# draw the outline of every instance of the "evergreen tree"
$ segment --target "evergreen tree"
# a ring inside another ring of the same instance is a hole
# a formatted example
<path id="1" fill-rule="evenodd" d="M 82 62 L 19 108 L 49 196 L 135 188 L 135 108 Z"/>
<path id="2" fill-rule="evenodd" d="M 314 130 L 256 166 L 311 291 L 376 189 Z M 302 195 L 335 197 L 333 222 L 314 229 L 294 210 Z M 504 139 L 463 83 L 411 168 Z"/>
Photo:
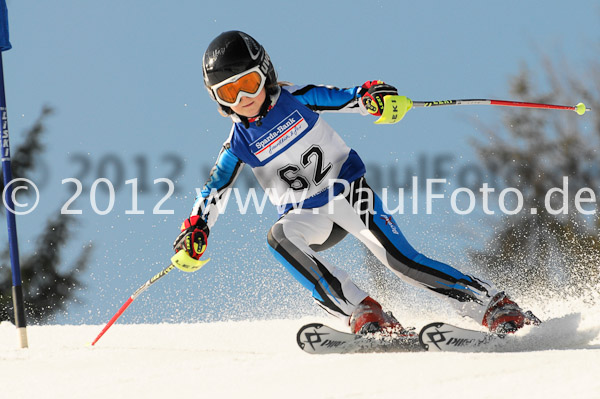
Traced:
<path id="1" fill-rule="evenodd" d="M 545 90 L 538 88 L 526 66 L 512 81 L 511 94 L 522 101 L 550 103 L 575 103 L 582 101 L 593 110 L 581 117 L 573 113 L 542 110 L 518 109 L 507 109 L 501 130 L 486 128 L 485 141 L 480 139 L 474 143 L 483 165 L 495 179 L 496 193 L 507 187 L 517 188 L 523 195 L 523 211 L 516 215 L 503 217 L 494 237 L 483 250 L 472 253 L 472 258 L 485 265 L 490 272 L 492 280 L 500 287 L 522 295 L 548 293 L 571 295 L 585 292 L 587 287 L 593 287 L 600 282 L 600 240 L 596 203 L 600 179 L 600 67 L 596 64 L 591 68 L 592 86 L 569 77 L 574 75 L 566 67 L 556 68 L 556 64 L 547 59 L 544 63 Z M 577 194 L 584 199 L 592 198 L 594 203 L 584 204 L 578 209 L 575 202 Z M 564 194 L 556 190 L 548 198 L 547 193 L 554 188 L 564 189 Z M 593 215 L 585 215 L 582 211 L 596 211 Z M 530 212 L 533 207 L 538 213 Z"/>

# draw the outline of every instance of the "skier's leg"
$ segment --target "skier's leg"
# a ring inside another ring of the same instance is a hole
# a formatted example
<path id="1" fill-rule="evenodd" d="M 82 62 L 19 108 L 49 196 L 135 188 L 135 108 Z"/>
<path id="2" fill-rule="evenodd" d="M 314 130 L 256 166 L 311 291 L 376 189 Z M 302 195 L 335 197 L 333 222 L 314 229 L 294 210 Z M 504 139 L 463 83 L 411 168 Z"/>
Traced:
<path id="1" fill-rule="evenodd" d="M 364 177 L 351 184 L 350 193 L 345 197 L 339 196 L 334 200 L 336 212 L 330 216 L 332 220 L 362 241 L 377 258 L 403 280 L 418 286 L 424 287 L 436 293 L 453 299 L 452 303 L 456 306 L 461 314 L 469 316 L 481 324 L 490 300 L 498 291 L 490 284 L 473 276 L 467 275 L 448 265 L 429 258 L 415 250 L 408 242 L 391 216 L 384 212 L 381 201 L 365 182 Z"/>
<path id="2" fill-rule="evenodd" d="M 315 301 L 328 312 L 340 318 L 347 323 L 352 312 L 358 304 L 368 295 L 354 284 L 347 273 L 328 262 L 316 253 L 316 250 L 324 249 L 334 242 L 340 240 L 345 234 L 325 215 L 313 214 L 311 209 L 290 212 L 277 221 L 270 230 L 268 236 L 268 243 L 275 256 L 292 274 L 303 286 L 310 290 Z"/>

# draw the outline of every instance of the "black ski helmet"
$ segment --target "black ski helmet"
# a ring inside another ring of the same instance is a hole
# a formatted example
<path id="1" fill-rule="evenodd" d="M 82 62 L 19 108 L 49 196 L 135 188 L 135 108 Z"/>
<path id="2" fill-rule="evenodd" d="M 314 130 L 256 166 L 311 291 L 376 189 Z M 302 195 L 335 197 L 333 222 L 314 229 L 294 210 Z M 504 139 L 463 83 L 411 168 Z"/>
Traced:
<path id="1" fill-rule="evenodd" d="M 222 33 L 214 39 L 209 45 L 203 56 L 203 75 L 205 85 L 210 94 L 211 98 L 216 101 L 214 94 L 210 87 L 233 76 L 244 72 L 254 67 L 259 66 L 266 78 L 265 87 L 269 95 L 277 85 L 277 76 L 274 68 L 269 56 L 264 48 L 256 40 L 246 33 L 239 31 L 228 31 Z M 232 113 L 230 108 L 219 104 L 220 108 L 228 114 Z"/>

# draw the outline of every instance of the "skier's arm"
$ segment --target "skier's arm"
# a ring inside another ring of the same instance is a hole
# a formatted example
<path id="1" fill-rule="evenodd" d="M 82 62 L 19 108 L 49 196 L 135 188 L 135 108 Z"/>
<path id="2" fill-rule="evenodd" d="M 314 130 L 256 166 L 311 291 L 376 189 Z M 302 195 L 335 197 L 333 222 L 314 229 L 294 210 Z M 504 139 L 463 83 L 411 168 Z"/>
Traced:
<path id="1" fill-rule="evenodd" d="M 228 188 L 232 186 L 244 165 L 231 151 L 229 147 L 229 142 L 226 142 L 221 151 L 207 181 L 197 197 L 191 215 L 181 224 L 181 231 L 175 240 L 173 246 L 175 253 L 184 250 L 188 256 L 180 257 L 175 266 L 185 271 L 196 271 L 206 262 L 196 262 L 192 259 L 198 260 L 203 254 L 206 248 L 210 229 L 214 224 L 218 216 L 219 204 Z"/>
<path id="2" fill-rule="evenodd" d="M 226 142 L 219 153 L 216 163 L 212 169 L 209 177 L 196 199 L 191 215 L 199 215 L 207 224 L 210 229 L 216 222 L 218 215 L 219 204 L 229 188 L 233 186 L 243 167 L 244 163 L 231 151 L 229 142 Z"/>
<path id="3" fill-rule="evenodd" d="M 375 123 L 397 123 L 411 107 L 413 102 L 403 96 L 398 96 L 397 88 L 378 80 L 366 81 L 362 86 L 358 86 L 351 88 L 340 89 L 332 86 L 315 85 L 295 86 L 282 86 L 310 109 L 317 112 L 353 112 L 365 115 L 369 114 L 380 117 Z M 387 113 L 383 113 L 385 108 L 390 108 Z M 388 102 L 392 105 L 387 106 Z"/>
<path id="4" fill-rule="evenodd" d="M 319 85 L 304 85 L 302 86 L 293 85 L 282 87 L 310 109 L 317 112 L 339 112 L 368 114 L 368 112 L 360 102 L 362 88 L 360 86 L 348 88 L 339 88 L 331 86 Z"/>

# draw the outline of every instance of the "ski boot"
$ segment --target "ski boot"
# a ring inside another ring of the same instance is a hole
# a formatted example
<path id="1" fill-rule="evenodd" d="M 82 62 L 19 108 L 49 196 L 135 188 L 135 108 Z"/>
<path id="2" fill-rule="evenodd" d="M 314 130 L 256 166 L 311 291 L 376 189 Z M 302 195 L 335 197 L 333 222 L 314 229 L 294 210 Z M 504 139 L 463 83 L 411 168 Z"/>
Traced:
<path id="1" fill-rule="evenodd" d="M 397 319 L 393 316 L 391 312 L 384 312 L 380 304 L 371 297 L 366 297 L 356 308 L 352 314 L 349 322 L 352 333 L 362 335 L 372 335 L 378 333 L 389 336 L 400 336 L 408 334 L 410 335 L 411 331 L 403 328 Z"/>
<path id="2" fill-rule="evenodd" d="M 487 327 L 492 332 L 503 334 L 508 333 L 514 333 L 525 325 L 533 324 L 538 325 L 542 322 L 530 311 L 525 312 L 502 291 L 493 297 L 489 304 L 483 319 L 482 324 Z"/>

